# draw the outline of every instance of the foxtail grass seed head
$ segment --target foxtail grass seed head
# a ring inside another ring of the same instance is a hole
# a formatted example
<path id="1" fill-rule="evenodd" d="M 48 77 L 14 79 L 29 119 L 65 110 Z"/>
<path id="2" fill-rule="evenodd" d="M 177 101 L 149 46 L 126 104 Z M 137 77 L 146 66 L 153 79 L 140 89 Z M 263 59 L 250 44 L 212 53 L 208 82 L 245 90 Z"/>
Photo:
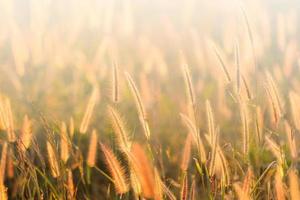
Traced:
<path id="1" fill-rule="evenodd" d="M 11 103 L 9 99 L 5 97 L 3 107 L 4 105 L 3 111 L 5 115 L 4 117 L 5 117 L 6 128 L 8 141 L 11 142 L 15 142 L 16 139 L 14 127 L 13 115 L 11 107 Z"/>
<path id="2" fill-rule="evenodd" d="M 103 144 L 100 145 L 105 158 L 106 163 L 111 175 L 114 182 L 115 190 L 116 188 L 116 193 L 121 194 L 122 194 L 126 193 L 129 189 L 126 176 L 125 173 L 125 169 L 121 166 L 120 162 L 114 154 L 111 149 Z"/>
<path id="3" fill-rule="evenodd" d="M 208 130 L 210 141 L 212 144 L 213 139 L 215 136 L 215 125 L 214 118 L 210 102 L 209 100 L 206 100 L 206 112 L 207 116 Z"/>
<path id="4" fill-rule="evenodd" d="M 266 76 L 266 82 L 265 89 L 268 95 L 270 103 L 272 116 L 273 116 L 273 123 L 275 123 L 277 125 L 280 119 L 283 115 L 283 108 L 282 101 L 280 96 L 276 85 L 270 73 L 267 73 Z"/>
<path id="5" fill-rule="evenodd" d="M 123 120 L 117 110 L 116 111 L 113 107 L 109 106 L 108 108 L 108 112 L 110 117 L 113 128 L 117 138 L 117 142 L 121 151 L 125 152 L 130 150 L 130 144 L 127 131 Z"/>
<path id="6" fill-rule="evenodd" d="M 7 162 L 7 177 L 11 179 L 13 178 L 15 173 L 14 164 L 14 156 L 13 149 L 11 148 L 8 149 Z"/>
<path id="7" fill-rule="evenodd" d="M 192 135 L 193 140 L 197 147 L 198 152 L 200 156 L 201 162 L 204 163 L 206 162 L 206 153 L 202 140 L 200 136 L 200 134 L 196 126 L 186 115 L 182 114 L 181 113 L 181 118 L 184 124 L 187 128 L 188 130 Z"/>
<path id="8" fill-rule="evenodd" d="M 299 181 L 299 178 L 297 170 L 294 168 L 293 168 L 289 170 L 288 174 L 289 182 L 290 192 L 290 196 L 291 200 L 295 200 L 300 199 Z"/>
<path id="9" fill-rule="evenodd" d="M 142 101 L 140 94 L 136 85 L 134 81 L 130 75 L 129 73 L 125 72 L 125 75 L 130 89 L 134 97 L 137 109 L 138 109 L 139 114 L 141 118 L 146 120 L 147 118 L 145 109 L 143 104 Z"/>
<path id="10" fill-rule="evenodd" d="M 252 94 L 250 90 L 250 88 L 248 84 L 245 76 L 243 75 L 241 75 L 243 84 L 246 92 L 247 98 L 249 100 L 253 99 L 252 98 Z"/>
<path id="11" fill-rule="evenodd" d="M 192 139 L 192 135 L 190 134 L 189 133 L 185 141 L 184 149 L 182 155 L 181 168 L 183 171 L 187 171 L 189 164 L 191 153 Z"/>
<path id="12" fill-rule="evenodd" d="M 146 198 L 154 198 L 155 194 L 155 182 L 153 168 L 152 164 L 149 160 L 143 148 L 139 144 L 135 143 L 132 145 L 131 152 L 131 160 L 130 164 L 135 171 L 138 179 L 140 182 L 142 190 L 142 195 Z"/>
<path id="13" fill-rule="evenodd" d="M 48 140 L 46 144 L 48 155 L 48 159 L 49 165 L 53 178 L 56 178 L 60 176 L 60 170 L 57 157 L 56 153 L 53 146 L 52 145 Z"/>
<path id="14" fill-rule="evenodd" d="M 81 122 L 80 128 L 80 132 L 81 134 L 85 134 L 87 132 L 89 124 L 90 124 L 92 115 L 93 114 L 95 105 L 99 98 L 99 93 L 98 88 L 94 88 L 94 89 L 91 95 L 85 111 L 83 118 Z"/>
<path id="15" fill-rule="evenodd" d="M 113 85 L 112 90 L 113 88 L 112 95 L 112 100 L 114 103 L 118 103 L 120 98 L 119 85 L 119 73 L 118 64 L 115 62 L 113 65 L 113 72 L 112 81 Z"/>
<path id="16" fill-rule="evenodd" d="M 67 127 L 65 123 L 63 121 L 61 125 L 60 136 L 60 143 L 61 149 L 60 147 L 61 153 L 61 158 L 63 162 L 67 162 L 67 161 L 69 157 L 69 142 L 70 144 L 69 138 L 67 134 Z"/>
<path id="17" fill-rule="evenodd" d="M 6 130 L 7 128 L 7 121 L 6 114 L 4 108 L 2 99 L 0 99 L 0 130 Z"/>
<path id="18" fill-rule="evenodd" d="M 135 83 L 129 73 L 126 72 L 125 75 L 130 89 L 134 97 L 135 103 L 138 111 L 139 117 L 140 120 L 143 128 L 144 132 L 145 135 L 148 140 L 150 139 L 150 131 L 147 117 L 145 109 L 139 92 Z"/>
<path id="19" fill-rule="evenodd" d="M 243 147 L 243 151 L 244 155 L 247 155 L 249 151 L 250 134 L 249 131 L 249 118 L 248 109 L 247 105 L 243 102 L 241 102 L 240 105 L 240 113 L 242 125 L 242 129 Z"/>
<path id="20" fill-rule="evenodd" d="M 267 146 L 272 153 L 277 159 L 277 160 L 279 163 L 279 165 L 283 164 L 284 160 L 283 161 L 284 156 L 280 146 L 269 136 L 265 136 L 265 139 Z"/>
<path id="21" fill-rule="evenodd" d="M 239 183 L 234 183 L 233 186 L 235 192 L 239 200 L 248 200 L 252 199 L 250 197 L 246 192 L 245 194 L 242 188 Z"/>
<path id="22" fill-rule="evenodd" d="M 224 185 L 225 183 L 225 187 L 226 186 L 230 185 L 231 181 L 230 168 L 229 163 L 224 154 L 223 151 L 219 145 L 218 144 L 217 151 L 217 155 L 220 161 L 222 174 L 222 180 Z"/>
<path id="23" fill-rule="evenodd" d="M 211 156 L 209 167 L 209 175 L 212 176 L 215 174 L 216 164 L 216 159 L 218 144 L 218 132 L 217 132 L 214 137 L 213 139 L 212 137 L 211 147 L 212 151 Z"/>
<path id="24" fill-rule="evenodd" d="M 223 72 L 225 76 L 228 83 L 232 82 L 231 81 L 231 77 L 227 67 L 225 64 L 225 62 L 222 57 L 220 53 L 215 45 L 216 44 L 211 45 L 213 46 L 213 49 L 215 54 L 221 65 L 222 69 Z"/>
<path id="25" fill-rule="evenodd" d="M 300 107 L 298 103 L 300 102 L 300 96 L 294 92 L 292 90 L 289 94 L 289 98 L 290 102 L 291 111 L 293 122 L 295 126 L 299 131 L 300 129 Z"/>
<path id="26" fill-rule="evenodd" d="M 8 200 L 7 189 L 2 182 L 1 184 L 0 182 L 0 199 L 3 200 Z"/>
<path id="27" fill-rule="evenodd" d="M 162 182 L 158 171 L 155 167 L 154 172 L 155 187 L 154 194 L 154 200 L 163 200 L 163 195 Z"/>
<path id="28" fill-rule="evenodd" d="M 68 200 L 72 200 L 75 199 L 75 188 L 73 180 L 73 174 L 71 169 L 68 169 L 67 172 L 67 184 L 68 196 Z"/>
<path id="29" fill-rule="evenodd" d="M 1 160 L 0 163 L 0 185 L 3 186 L 5 178 L 6 164 L 7 160 L 8 148 L 8 144 L 5 142 L 2 146 Z"/>
<path id="30" fill-rule="evenodd" d="M 237 94 L 241 93 L 240 92 L 241 84 L 241 79 L 240 64 L 240 58 L 239 45 L 237 41 L 236 40 L 235 47 L 235 53 L 236 69 L 236 81 L 237 87 L 236 85 L 237 90 Z"/>
<path id="31" fill-rule="evenodd" d="M 194 177 L 191 185 L 190 194 L 190 200 L 195 200 L 196 198 L 196 182 Z"/>
<path id="32" fill-rule="evenodd" d="M 75 128 L 74 119 L 73 117 L 70 118 L 69 127 L 69 131 L 68 129 L 69 133 L 70 138 L 73 138 L 75 132 Z"/>
<path id="33" fill-rule="evenodd" d="M 257 107 L 256 110 L 255 122 L 256 138 L 257 138 L 256 141 L 257 141 L 259 145 L 260 144 L 262 143 L 264 137 L 263 134 L 264 131 L 263 130 L 264 121 L 263 114 L 261 108 L 262 107 Z"/>
<path id="34" fill-rule="evenodd" d="M 291 127 L 287 121 L 285 123 L 285 129 L 287 137 L 289 149 L 290 149 L 290 153 L 293 160 L 296 161 L 298 156 L 298 150 L 297 152 L 296 142 L 295 133 L 293 129 Z"/>
<path id="35" fill-rule="evenodd" d="M 140 198 L 138 197 L 141 196 L 142 192 L 142 190 L 140 182 L 137 176 L 135 171 L 133 170 L 135 169 L 130 168 L 130 176 L 131 186 L 134 192 L 136 199 Z"/>
<path id="36" fill-rule="evenodd" d="M 180 196 L 180 200 L 187 200 L 188 198 L 188 189 L 189 191 L 188 184 L 188 178 L 187 174 L 184 174 L 184 176 L 182 180 L 181 189 Z"/>
<path id="37" fill-rule="evenodd" d="M 188 115 L 191 120 L 195 123 L 196 123 L 196 114 L 195 109 L 196 101 L 195 94 L 193 86 L 192 79 L 189 68 L 188 67 L 186 63 L 183 63 L 183 67 L 182 68 L 185 84 L 185 88 L 187 97 L 187 101 L 188 105 L 187 104 Z"/>
<path id="38" fill-rule="evenodd" d="M 286 195 L 285 186 L 283 180 L 282 171 L 282 167 L 278 166 L 275 174 L 275 185 L 276 197 L 278 200 L 282 200 L 286 199 Z"/>
<path id="39" fill-rule="evenodd" d="M 29 119 L 27 115 L 26 114 L 23 120 L 23 123 L 21 131 L 20 136 L 18 143 L 19 148 L 24 152 L 25 151 L 28 149 L 31 143 L 33 131 L 32 133 L 32 123 L 30 119 Z"/>
<path id="40" fill-rule="evenodd" d="M 87 158 L 87 165 L 90 167 L 94 167 L 96 163 L 97 148 L 98 140 L 98 136 L 96 130 L 93 130 L 91 135 L 90 140 L 89 148 Z"/>
<path id="41" fill-rule="evenodd" d="M 244 193 L 248 196 L 250 196 L 250 192 L 252 184 L 253 175 L 253 171 L 251 167 L 248 167 L 248 169 L 245 177 L 243 183 L 242 189 Z"/>

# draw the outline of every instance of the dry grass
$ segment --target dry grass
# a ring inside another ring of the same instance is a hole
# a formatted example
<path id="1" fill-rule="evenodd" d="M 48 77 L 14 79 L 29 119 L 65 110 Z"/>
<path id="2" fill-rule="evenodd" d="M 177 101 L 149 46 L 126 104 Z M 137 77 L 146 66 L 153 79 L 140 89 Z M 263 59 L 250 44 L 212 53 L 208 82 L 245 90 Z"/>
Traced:
<path id="1" fill-rule="evenodd" d="M 33 0 L 27 2 L 3 0 L 0 5 L 0 200 L 13 199 L 103 199 L 142 200 L 253 199 L 300 199 L 299 171 L 300 95 L 300 49 L 298 4 L 277 2 L 280 6 L 272 6 L 274 1 L 226 1 L 192 0 L 167 2 L 162 0 L 147 1 L 143 0 L 106 1 L 88 0 L 61 1 Z"/>

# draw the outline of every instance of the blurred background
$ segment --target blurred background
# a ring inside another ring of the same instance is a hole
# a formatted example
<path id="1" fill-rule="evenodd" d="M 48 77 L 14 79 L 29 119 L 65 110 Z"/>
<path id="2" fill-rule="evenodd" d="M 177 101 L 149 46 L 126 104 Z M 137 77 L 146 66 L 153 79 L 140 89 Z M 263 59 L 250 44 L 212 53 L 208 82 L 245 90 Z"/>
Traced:
<path id="1" fill-rule="evenodd" d="M 252 86 L 253 96 L 258 102 L 263 89 L 258 79 L 267 69 L 272 73 L 285 94 L 284 88 L 288 86 L 296 90 L 300 89 L 292 86 L 299 83 L 299 15 L 300 3 L 296 1 L 272 0 L 261 1 L 257 0 L 221 0 L 217 1 L 207 0 L 151 0 L 65 0 L 61 1 L 49 0 L 0 0 L 0 90 L 2 94 L 10 97 L 16 123 L 21 122 L 25 112 L 34 118 L 41 113 L 55 121 L 68 121 L 72 115 L 79 124 L 93 88 L 99 88 L 101 98 L 92 121 L 92 127 L 101 128 L 105 122 L 105 109 L 110 100 L 111 93 L 112 67 L 116 62 L 120 70 L 122 93 L 120 107 L 124 112 L 132 130 L 139 130 L 136 112 L 133 113 L 134 103 L 123 77 L 123 72 L 128 70 L 137 84 L 149 115 L 150 126 L 155 127 L 154 134 L 176 134 L 180 112 L 185 112 L 186 101 L 181 66 L 184 61 L 190 67 L 196 93 L 199 115 L 204 114 L 204 101 L 209 98 L 215 106 L 216 117 L 224 131 L 224 137 L 232 135 L 231 128 L 226 126 L 235 117 L 230 108 L 235 106 L 225 101 L 226 91 L 225 79 L 212 47 L 217 48 L 221 53 L 230 73 L 234 73 L 234 44 L 238 41 L 240 48 L 240 58 L 242 74 Z M 205 128 L 202 117 L 199 122 L 201 128 Z M 175 142 L 165 139 L 167 143 Z M 262 108 L 266 107 L 264 102 Z"/>

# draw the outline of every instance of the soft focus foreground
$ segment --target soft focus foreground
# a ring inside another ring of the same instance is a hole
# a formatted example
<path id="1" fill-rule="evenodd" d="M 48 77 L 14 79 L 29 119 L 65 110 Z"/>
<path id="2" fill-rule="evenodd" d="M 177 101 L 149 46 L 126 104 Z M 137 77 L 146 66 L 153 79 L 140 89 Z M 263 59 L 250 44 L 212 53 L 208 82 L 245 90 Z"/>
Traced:
<path id="1" fill-rule="evenodd" d="M 298 153 L 300 122 L 300 102 L 299 17 L 300 4 L 295 1 L 284 2 L 279 0 L 271 1 L 241 1 L 154 0 L 72 1 L 30 0 L 20 1 L 0 0 L 0 144 L 1 148 L 0 173 L 0 199 L 156 199 L 186 200 L 207 199 L 300 199 Z"/>

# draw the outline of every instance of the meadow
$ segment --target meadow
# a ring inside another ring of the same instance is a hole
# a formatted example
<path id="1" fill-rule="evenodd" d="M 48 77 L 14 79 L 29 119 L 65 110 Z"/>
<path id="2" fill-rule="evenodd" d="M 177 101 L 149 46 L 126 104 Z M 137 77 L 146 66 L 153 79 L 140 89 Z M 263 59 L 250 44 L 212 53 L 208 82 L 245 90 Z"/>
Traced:
<path id="1" fill-rule="evenodd" d="M 155 0 L 151 1 L 143 0 L 62 0 L 0 0 L 0 200 L 15 199 L 62 199 L 164 200 L 233 199 L 246 200 L 255 199 L 300 200 L 299 174 L 300 92 L 300 38 L 299 15 L 300 5 L 297 1 L 271 0 L 218 1 L 200 0 Z"/>

